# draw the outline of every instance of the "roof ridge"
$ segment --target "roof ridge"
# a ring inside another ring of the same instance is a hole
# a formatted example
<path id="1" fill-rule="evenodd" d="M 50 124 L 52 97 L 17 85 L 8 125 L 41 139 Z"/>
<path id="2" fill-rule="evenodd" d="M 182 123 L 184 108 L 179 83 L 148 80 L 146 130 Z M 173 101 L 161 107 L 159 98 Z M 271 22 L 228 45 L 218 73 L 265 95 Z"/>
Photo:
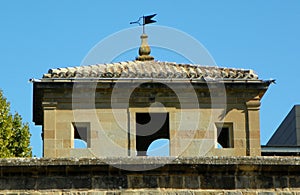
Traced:
<path id="1" fill-rule="evenodd" d="M 228 67 L 211 66 L 195 64 L 181 63 L 163 61 L 138 61 L 134 60 L 132 61 L 128 61 L 109 63 L 97 64 L 93 64 L 89 65 L 59 68 L 49 69 L 47 73 L 43 75 L 43 78 L 124 78 L 128 77 L 129 78 L 188 78 L 199 79 L 208 78 L 237 79 L 246 79 L 244 80 L 253 79 L 258 79 L 258 77 L 254 71 L 250 69 L 226 68 Z"/>

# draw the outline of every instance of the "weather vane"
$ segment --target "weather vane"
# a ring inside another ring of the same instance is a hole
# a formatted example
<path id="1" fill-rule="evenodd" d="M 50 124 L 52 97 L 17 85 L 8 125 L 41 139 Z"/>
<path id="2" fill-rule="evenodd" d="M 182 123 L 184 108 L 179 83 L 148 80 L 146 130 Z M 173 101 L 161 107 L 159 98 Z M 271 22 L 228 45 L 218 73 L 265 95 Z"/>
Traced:
<path id="1" fill-rule="evenodd" d="M 157 21 L 151 19 L 157 15 L 158 14 L 151 14 L 153 15 L 144 16 L 140 17 L 137 21 L 133 22 L 130 22 L 130 24 L 139 24 L 140 26 L 142 25 L 143 27 L 143 34 L 145 34 L 145 25 L 147 24 L 154 23 Z M 143 19 L 143 23 L 141 24 L 141 19 Z"/>

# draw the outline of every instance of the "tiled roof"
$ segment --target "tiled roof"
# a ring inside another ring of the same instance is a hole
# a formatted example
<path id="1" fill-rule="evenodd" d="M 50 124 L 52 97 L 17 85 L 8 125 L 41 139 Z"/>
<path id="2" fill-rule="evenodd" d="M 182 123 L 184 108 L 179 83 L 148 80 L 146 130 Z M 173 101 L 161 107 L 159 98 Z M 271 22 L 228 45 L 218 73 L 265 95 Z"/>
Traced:
<path id="1" fill-rule="evenodd" d="M 68 67 L 64 68 L 50 69 L 47 74 L 44 74 L 43 77 L 45 79 L 49 78 L 53 79 L 58 78 L 99 78 L 99 79 L 104 78 L 171 78 L 169 79 L 177 78 L 202 79 L 206 78 L 217 79 L 232 79 L 255 80 L 259 77 L 251 70 L 236 69 L 228 68 L 224 68 L 212 66 L 205 66 L 190 64 L 179 64 L 171 62 L 149 61 L 127 61 L 129 62 L 124 62 L 104 64 L 99 64 L 86 66 Z"/>

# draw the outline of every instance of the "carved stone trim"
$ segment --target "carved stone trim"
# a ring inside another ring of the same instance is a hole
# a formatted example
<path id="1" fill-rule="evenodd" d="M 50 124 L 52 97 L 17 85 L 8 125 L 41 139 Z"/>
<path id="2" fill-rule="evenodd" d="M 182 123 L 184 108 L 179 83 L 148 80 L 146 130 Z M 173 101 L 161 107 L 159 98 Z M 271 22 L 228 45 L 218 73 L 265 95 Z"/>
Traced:
<path id="1" fill-rule="evenodd" d="M 42 102 L 42 106 L 44 110 L 55 110 L 57 107 L 57 102 Z"/>
<path id="2" fill-rule="evenodd" d="M 260 106 L 261 104 L 259 100 L 251 100 L 247 102 L 246 103 L 247 109 L 250 110 L 259 110 L 260 108 Z"/>

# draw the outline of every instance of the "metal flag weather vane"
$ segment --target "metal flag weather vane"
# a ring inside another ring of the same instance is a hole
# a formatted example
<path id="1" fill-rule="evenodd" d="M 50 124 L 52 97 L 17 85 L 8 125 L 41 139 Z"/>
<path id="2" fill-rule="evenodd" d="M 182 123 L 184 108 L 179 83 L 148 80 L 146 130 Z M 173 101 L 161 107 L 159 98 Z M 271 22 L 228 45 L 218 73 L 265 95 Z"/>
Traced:
<path id="1" fill-rule="evenodd" d="M 151 19 L 157 15 L 155 14 L 151 14 L 153 15 L 144 16 L 140 17 L 137 21 L 133 22 L 130 22 L 130 24 L 138 24 L 143 26 L 143 34 L 140 36 L 141 40 L 141 44 L 139 48 L 139 56 L 135 58 L 137 59 L 135 60 L 141 61 L 145 61 L 154 60 L 154 57 L 150 56 L 151 50 L 150 46 L 148 44 L 147 40 L 148 36 L 145 33 L 145 25 L 147 24 L 154 23 L 157 21 Z M 143 19 L 143 23 L 141 25 L 141 19 Z"/>
<path id="2" fill-rule="evenodd" d="M 145 32 L 145 28 L 144 26 L 147 24 L 154 23 L 157 21 L 151 19 L 157 15 L 158 14 L 151 14 L 153 15 L 144 16 L 140 17 L 137 21 L 133 22 L 130 22 L 130 24 L 139 24 L 141 27 L 141 25 L 143 26 L 143 35 Z M 143 23 L 141 24 L 141 19 L 143 19 Z"/>

